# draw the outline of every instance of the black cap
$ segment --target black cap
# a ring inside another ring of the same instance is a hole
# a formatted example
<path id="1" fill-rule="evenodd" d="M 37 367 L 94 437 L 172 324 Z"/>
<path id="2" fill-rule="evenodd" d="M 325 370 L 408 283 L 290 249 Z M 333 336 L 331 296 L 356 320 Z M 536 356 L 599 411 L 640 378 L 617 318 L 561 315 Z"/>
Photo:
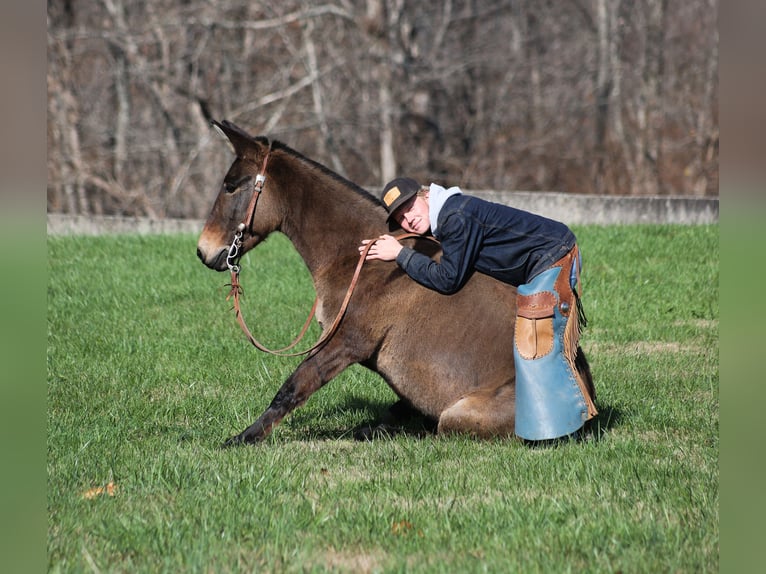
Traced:
<path id="1" fill-rule="evenodd" d="M 392 180 L 384 187 L 380 198 L 388 212 L 387 222 L 397 209 L 412 198 L 421 188 L 420 184 L 412 178 L 401 177 Z"/>

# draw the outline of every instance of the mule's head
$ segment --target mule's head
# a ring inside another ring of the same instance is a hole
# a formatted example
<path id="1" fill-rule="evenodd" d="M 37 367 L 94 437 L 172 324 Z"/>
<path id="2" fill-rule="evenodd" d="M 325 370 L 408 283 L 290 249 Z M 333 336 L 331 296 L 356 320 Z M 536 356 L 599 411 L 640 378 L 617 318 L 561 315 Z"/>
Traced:
<path id="1" fill-rule="evenodd" d="M 224 178 L 217 196 L 198 241 L 197 254 L 204 264 L 213 269 L 220 271 L 227 270 L 227 255 L 239 225 L 245 221 L 256 186 L 256 178 L 263 166 L 265 157 L 269 151 L 268 142 L 263 138 L 254 138 L 232 123 L 225 121 L 220 123 L 214 121 L 213 126 L 227 138 L 236 156 Z M 242 232 L 242 246 L 238 255 L 242 255 L 254 247 L 279 226 L 280 222 L 278 201 L 275 194 L 269 192 L 270 184 L 267 173 L 262 195 L 258 198 L 256 213 L 247 223 Z"/>

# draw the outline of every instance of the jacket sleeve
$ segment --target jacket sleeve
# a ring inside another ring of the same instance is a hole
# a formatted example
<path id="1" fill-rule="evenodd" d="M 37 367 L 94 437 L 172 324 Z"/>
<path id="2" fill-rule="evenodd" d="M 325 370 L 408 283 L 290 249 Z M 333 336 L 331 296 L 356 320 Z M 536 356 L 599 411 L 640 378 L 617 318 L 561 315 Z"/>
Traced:
<path id="1" fill-rule="evenodd" d="M 442 257 L 438 263 L 429 257 L 405 246 L 399 254 L 396 260 L 398 264 L 413 280 L 426 287 L 444 294 L 456 293 L 465 283 L 473 272 L 476 258 L 482 245 L 483 236 L 481 226 L 470 224 L 462 214 L 454 213 L 440 223 L 438 236 L 442 249 Z"/>

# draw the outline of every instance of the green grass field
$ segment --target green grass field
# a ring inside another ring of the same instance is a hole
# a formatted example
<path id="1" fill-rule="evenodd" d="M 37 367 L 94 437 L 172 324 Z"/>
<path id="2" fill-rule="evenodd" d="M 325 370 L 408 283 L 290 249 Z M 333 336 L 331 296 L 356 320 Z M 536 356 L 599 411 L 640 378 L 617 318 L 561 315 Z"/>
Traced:
<path id="1" fill-rule="evenodd" d="M 356 443 L 352 429 L 379 416 L 395 397 L 379 377 L 359 367 L 349 368 L 278 426 L 264 445 L 221 450 L 220 443 L 255 420 L 300 359 L 267 356 L 248 346 L 225 299 L 227 276 L 205 269 L 195 257 L 196 236 L 49 237 L 48 241 L 47 463 L 48 565 L 49 572 L 682 572 L 718 572 L 719 560 L 719 306 L 719 226 L 576 226 L 584 258 L 584 303 L 589 322 L 581 341 L 593 368 L 600 412 L 591 440 L 533 449 L 517 440 L 476 441 L 463 437 L 407 437 Z M 243 260 L 244 307 L 250 327 L 268 346 L 288 343 L 299 329 L 314 299 L 310 280 L 302 263 L 283 236 L 275 236 Z M 315 324 L 307 337 L 308 345 L 319 336 Z"/>

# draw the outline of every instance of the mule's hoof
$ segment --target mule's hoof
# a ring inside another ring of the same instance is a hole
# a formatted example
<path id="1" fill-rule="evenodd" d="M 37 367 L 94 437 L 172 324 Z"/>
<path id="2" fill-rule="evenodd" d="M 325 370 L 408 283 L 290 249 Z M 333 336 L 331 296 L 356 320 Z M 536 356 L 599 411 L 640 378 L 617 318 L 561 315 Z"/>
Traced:
<path id="1" fill-rule="evenodd" d="M 239 434 L 231 437 L 221 444 L 220 449 L 226 449 L 243 444 L 243 442 Z"/>
<path id="2" fill-rule="evenodd" d="M 353 435 L 355 440 L 360 441 L 370 441 L 384 439 L 391 439 L 395 433 L 392 433 L 390 427 L 383 425 L 368 425 L 355 429 Z"/>
<path id="3" fill-rule="evenodd" d="M 260 441 L 252 437 L 245 434 L 246 433 L 241 433 L 241 434 L 233 436 L 228 439 L 223 443 L 222 448 L 230 448 L 235 446 L 239 446 L 247 444 L 254 444 Z"/>

